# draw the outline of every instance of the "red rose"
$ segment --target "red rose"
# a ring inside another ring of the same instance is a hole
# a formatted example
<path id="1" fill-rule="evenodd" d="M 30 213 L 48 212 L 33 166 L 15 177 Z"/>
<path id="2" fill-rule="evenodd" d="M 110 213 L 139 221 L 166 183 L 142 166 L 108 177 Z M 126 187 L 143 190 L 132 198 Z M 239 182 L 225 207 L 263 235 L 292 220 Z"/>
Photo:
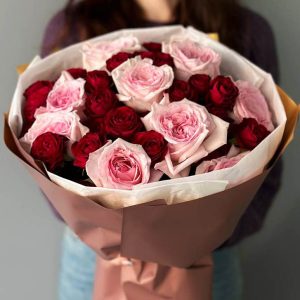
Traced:
<path id="1" fill-rule="evenodd" d="M 154 60 L 155 56 L 155 53 L 150 51 L 141 51 L 139 52 L 135 52 L 134 55 L 136 56 L 140 55 L 142 59 L 148 58 Z"/>
<path id="2" fill-rule="evenodd" d="M 87 75 L 87 71 L 85 69 L 79 68 L 70 68 L 72 69 L 68 69 L 67 72 L 75 79 L 81 78 L 86 79 Z"/>
<path id="3" fill-rule="evenodd" d="M 235 104 L 235 102 L 239 94 L 239 90 L 238 89 L 231 79 L 231 78 L 223 76 L 218 76 L 213 80 L 211 81 L 209 94 L 207 98 L 208 103 L 209 103 L 215 106 L 220 106 L 229 110 L 232 110 Z"/>
<path id="4" fill-rule="evenodd" d="M 202 161 L 208 161 L 219 158 L 223 156 L 225 156 L 229 153 L 231 146 L 230 144 L 226 144 L 224 145 L 210 153 L 204 158 L 203 159 Z"/>
<path id="5" fill-rule="evenodd" d="M 175 79 L 173 82 L 172 86 L 169 88 L 168 92 L 170 97 L 170 101 L 172 102 L 175 101 L 179 101 L 187 97 L 188 96 L 189 88 L 188 83 L 184 81 Z"/>
<path id="6" fill-rule="evenodd" d="M 232 125 L 230 130 L 232 135 L 236 142 L 235 142 L 239 147 L 251 150 L 255 148 L 259 143 L 267 137 L 270 133 L 263 125 L 258 124 L 256 120 L 251 118 L 247 119 L 243 119 L 243 120 L 240 124 L 236 124 Z"/>
<path id="7" fill-rule="evenodd" d="M 157 66 L 168 65 L 172 67 L 174 67 L 174 61 L 171 55 L 166 53 L 159 52 L 155 52 L 154 61 L 154 65 Z"/>
<path id="8" fill-rule="evenodd" d="M 106 87 L 103 87 L 103 88 L 92 94 L 87 94 L 86 98 L 85 107 L 85 114 L 89 117 L 93 118 L 98 117 L 103 117 L 106 113 L 117 105 L 118 101 L 116 94 Z"/>
<path id="9" fill-rule="evenodd" d="M 222 107 L 207 105 L 206 107 L 209 112 L 214 115 L 222 119 L 227 122 L 231 123 L 234 121 L 229 117 L 228 112 L 228 110 Z"/>
<path id="10" fill-rule="evenodd" d="M 95 118 L 89 119 L 86 125 L 90 130 L 90 131 L 98 134 L 100 138 L 104 139 L 106 138 L 105 125 L 104 118 L 102 117 L 97 117 L 99 118 Z"/>
<path id="11" fill-rule="evenodd" d="M 73 165 L 80 168 L 84 169 L 86 165 L 86 163 L 89 157 L 89 154 L 97 150 L 104 145 L 104 140 L 103 142 L 97 133 L 88 133 L 84 136 L 78 141 L 72 144 L 71 150 L 74 157 Z"/>
<path id="12" fill-rule="evenodd" d="M 106 65 L 107 69 L 111 72 L 112 71 L 120 65 L 129 59 L 133 57 L 133 55 L 129 53 L 123 52 L 119 52 L 111 57 L 111 58 L 106 61 Z"/>
<path id="13" fill-rule="evenodd" d="M 189 99 L 194 101 L 198 103 L 202 96 L 202 98 L 209 92 L 210 88 L 211 77 L 209 75 L 203 74 L 195 74 L 190 77 L 188 81 L 189 87 L 190 88 Z"/>
<path id="14" fill-rule="evenodd" d="M 142 145 L 142 146 L 148 155 L 151 159 L 153 165 L 163 160 L 168 150 L 168 144 L 164 138 L 161 134 L 155 131 L 151 130 L 152 131 L 143 132 L 139 132 L 135 134 L 133 139 L 132 142 L 136 144 Z"/>
<path id="15" fill-rule="evenodd" d="M 172 67 L 174 67 L 174 61 L 171 55 L 170 55 L 166 53 L 158 52 L 146 51 L 143 51 L 139 52 L 135 52 L 134 54 L 135 56 L 140 55 L 142 59 L 148 58 L 153 60 L 153 64 L 156 66 L 161 66 L 166 64 Z"/>
<path id="16" fill-rule="evenodd" d="M 161 43 L 149 42 L 145 42 L 147 43 L 143 43 L 142 46 L 149 51 L 154 52 L 161 52 L 162 50 L 162 45 Z"/>
<path id="17" fill-rule="evenodd" d="M 100 71 L 96 70 L 87 73 L 85 88 L 86 93 L 91 94 L 96 93 L 102 89 L 104 88 L 108 88 L 111 84 L 112 82 L 111 78 L 106 71 Z"/>
<path id="18" fill-rule="evenodd" d="M 31 154 L 35 159 L 40 160 L 44 163 L 51 172 L 58 167 L 62 165 L 64 158 L 65 143 L 65 139 L 63 136 L 49 132 L 45 132 L 47 133 L 42 134 L 35 139 L 32 145 L 31 150 Z"/>
<path id="19" fill-rule="evenodd" d="M 143 125 L 139 117 L 135 111 L 131 108 L 126 106 L 122 106 L 114 109 L 107 113 L 105 117 L 105 127 L 107 134 L 114 138 L 119 138 L 128 139 L 132 138 L 135 133 L 141 131 L 143 127 Z"/>
<path id="20" fill-rule="evenodd" d="M 35 120 L 34 116 L 36 109 L 42 106 L 46 106 L 46 101 L 49 93 L 52 89 L 54 85 L 54 83 L 50 81 L 38 81 L 33 84 L 26 89 L 24 93 L 25 100 L 23 112 L 25 124 L 26 123 L 32 124 Z"/>

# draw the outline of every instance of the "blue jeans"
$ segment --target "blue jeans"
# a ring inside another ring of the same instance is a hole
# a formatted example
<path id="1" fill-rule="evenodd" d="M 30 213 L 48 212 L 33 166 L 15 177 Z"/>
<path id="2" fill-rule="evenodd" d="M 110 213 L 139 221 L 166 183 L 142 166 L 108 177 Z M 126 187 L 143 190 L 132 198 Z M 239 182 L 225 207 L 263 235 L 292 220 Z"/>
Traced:
<path id="1" fill-rule="evenodd" d="M 61 269 L 59 283 L 59 300 L 92 300 L 94 274 L 95 270 L 96 254 L 87 246 L 83 243 L 68 229 L 67 229 L 64 236 L 62 252 Z M 242 279 L 238 251 L 236 248 L 228 248 L 214 253 L 214 269 L 213 292 L 213 300 L 242 300 Z"/>

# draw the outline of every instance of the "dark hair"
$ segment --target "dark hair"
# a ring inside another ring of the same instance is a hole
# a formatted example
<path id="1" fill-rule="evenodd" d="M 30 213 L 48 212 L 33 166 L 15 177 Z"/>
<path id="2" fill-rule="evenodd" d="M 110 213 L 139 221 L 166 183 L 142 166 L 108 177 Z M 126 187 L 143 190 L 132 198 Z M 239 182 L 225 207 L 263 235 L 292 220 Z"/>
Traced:
<path id="1" fill-rule="evenodd" d="M 70 0 L 65 8 L 66 26 L 62 35 L 61 40 L 67 37 L 74 29 L 78 32 L 79 40 L 84 40 L 105 33 L 123 28 L 128 28 L 143 27 L 147 22 L 143 14 L 143 10 L 138 5 L 135 0 Z M 191 25 L 200 30 L 207 32 L 218 32 L 222 42 L 232 48 L 240 52 L 242 51 L 241 47 L 242 45 L 239 34 L 242 24 L 240 14 L 240 7 L 237 0 L 179 0 L 176 10 L 176 23 L 184 25 Z"/>

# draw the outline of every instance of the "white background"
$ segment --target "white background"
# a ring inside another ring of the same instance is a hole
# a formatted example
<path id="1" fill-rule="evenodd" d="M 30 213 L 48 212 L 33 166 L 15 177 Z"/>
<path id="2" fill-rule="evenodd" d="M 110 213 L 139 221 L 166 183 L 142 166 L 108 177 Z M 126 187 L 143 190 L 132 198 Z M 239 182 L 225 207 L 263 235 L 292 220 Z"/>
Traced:
<path id="1" fill-rule="evenodd" d="M 60 244 L 63 227 L 50 212 L 48 207 L 35 183 L 18 162 L 5 148 L 1 142 L 0 224 L 0 300 L 28 299 L 33 300 L 56 300 L 56 290 Z M 285 154 L 285 165 L 283 186 L 268 216 L 264 229 L 241 245 L 243 266 L 245 277 L 245 300 L 293 300 L 300 299 L 300 261 L 298 257 L 300 250 L 299 218 L 300 214 L 299 147 L 299 132 L 296 139 Z M 25 0 L 0 0 L 0 93 L 2 113 L 8 110 L 17 77 L 15 70 L 17 65 L 28 62 L 39 52 L 43 30 L 50 17 L 65 4 L 65 0 Z M 276 0 L 246 0 L 245 3 L 266 17 L 273 27 L 276 37 L 281 69 L 281 85 L 296 101 L 300 102 L 300 82 L 299 78 L 300 62 L 299 16 L 300 4 L 299 0 L 280 1 Z"/>

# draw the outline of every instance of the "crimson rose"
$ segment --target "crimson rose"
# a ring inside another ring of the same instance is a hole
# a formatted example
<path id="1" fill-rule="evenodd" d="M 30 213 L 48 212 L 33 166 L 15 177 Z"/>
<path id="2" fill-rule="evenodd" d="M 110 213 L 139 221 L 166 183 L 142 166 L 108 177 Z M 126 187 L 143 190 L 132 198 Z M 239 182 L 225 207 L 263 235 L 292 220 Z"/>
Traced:
<path id="1" fill-rule="evenodd" d="M 170 97 L 170 101 L 172 102 L 175 101 L 179 101 L 185 98 L 187 98 L 189 91 L 189 87 L 187 82 L 180 80 L 175 79 L 173 82 L 172 86 L 169 88 L 168 92 Z"/>
<path id="2" fill-rule="evenodd" d="M 154 52 L 161 52 L 162 50 L 162 45 L 161 43 L 151 42 L 145 42 L 147 43 L 143 43 L 142 46 L 149 51 Z"/>
<path id="3" fill-rule="evenodd" d="M 81 168 L 84 169 L 86 165 L 86 163 L 89 157 L 89 154 L 95 151 L 104 145 L 104 140 L 101 140 L 101 139 L 97 133 L 87 133 L 86 135 L 82 137 L 79 141 L 72 144 L 71 150 L 74 157 L 74 160 L 73 165 Z"/>
<path id="4" fill-rule="evenodd" d="M 236 124 L 232 125 L 231 130 L 232 134 L 236 141 L 236 143 L 239 147 L 251 150 L 255 148 L 259 143 L 267 137 L 270 133 L 263 125 L 258 124 L 258 122 L 254 119 L 251 118 L 247 119 L 243 119 L 243 120 L 240 124 Z"/>
<path id="5" fill-rule="evenodd" d="M 208 103 L 213 105 L 215 106 L 219 106 L 229 110 L 232 110 L 235 104 L 237 98 L 239 94 L 239 90 L 231 79 L 230 77 L 221 76 L 217 76 L 216 78 L 211 81 L 209 94 L 207 98 Z"/>
<path id="6" fill-rule="evenodd" d="M 105 138 L 106 136 L 105 127 L 104 118 L 102 117 L 97 117 L 99 118 L 94 118 L 88 119 L 86 126 L 89 127 L 90 131 L 96 133 L 101 137 Z"/>
<path id="7" fill-rule="evenodd" d="M 116 68 L 127 60 L 133 57 L 133 55 L 129 53 L 125 52 L 119 52 L 111 57 L 111 58 L 106 61 L 106 65 L 107 69 L 111 72 Z"/>
<path id="8" fill-rule="evenodd" d="M 189 95 L 189 100 L 192 100 L 198 103 L 201 97 L 203 98 L 209 91 L 210 89 L 211 76 L 204 74 L 195 74 L 190 77 L 188 81 L 189 86 L 190 90 Z"/>
<path id="9" fill-rule="evenodd" d="M 139 132 L 135 134 L 133 139 L 132 142 L 136 144 L 142 145 L 142 146 L 150 158 L 151 158 L 152 166 L 156 163 L 162 161 L 164 158 L 168 150 L 168 144 L 164 138 L 163 135 L 153 130 L 145 132 Z"/>
<path id="10" fill-rule="evenodd" d="M 172 67 L 174 67 L 174 61 L 171 55 L 170 55 L 166 53 L 158 52 L 146 51 L 142 51 L 140 52 L 136 52 L 135 55 L 140 55 L 142 59 L 148 58 L 153 60 L 153 64 L 156 66 L 168 65 Z"/>
<path id="11" fill-rule="evenodd" d="M 85 107 L 85 114 L 89 117 L 95 118 L 96 117 L 103 117 L 106 113 L 117 105 L 118 101 L 116 94 L 106 87 L 103 87 L 103 88 L 92 94 L 87 94 L 86 98 Z"/>
<path id="12" fill-rule="evenodd" d="M 106 71 L 102 71 L 96 70 L 87 73 L 85 88 L 85 90 L 87 94 L 91 94 L 96 93 L 104 88 L 108 88 L 111 84 L 112 81 L 111 78 Z"/>
<path id="13" fill-rule="evenodd" d="M 64 159 L 65 139 L 63 136 L 49 132 L 46 132 L 37 137 L 34 141 L 31 148 L 31 154 L 35 159 L 40 160 L 44 163 L 51 172 L 58 167 L 62 165 Z"/>
<path id="14" fill-rule="evenodd" d="M 75 79 L 81 78 L 86 79 L 87 75 L 87 71 L 85 69 L 79 68 L 70 68 L 72 69 L 68 69 L 67 72 Z"/>
<path id="15" fill-rule="evenodd" d="M 123 106 L 113 109 L 106 114 L 105 119 L 105 127 L 107 134 L 114 138 L 118 138 L 119 137 L 124 139 L 128 139 L 132 138 L 135 133 L 143 129 L 143 125 L 140 118 L 135 111 L 131 107 Z"/>
<path id="16" fill-rule="evenodd" d="M 26 89 L 24 93 L 25 100 L 23 112 L 24 118 L 25 123 L 29 124 L 33 123 L 35 119 L 34 115 L 36 111 L 36 109 L 42 106 L 45 106 L 48 95 L 52 89 L 54 85 L 54 83 L 50 81 L 37 81 Z"/>
<path id="17" fill-rule="evenodd" d="M 209 112 L 214 115 L 220 118 L 229 123 L 231 123 L 234 121 L 229 117 L 228 112 L 228 110 L 218 106 L 207 105 L 206 107 Z"/>

